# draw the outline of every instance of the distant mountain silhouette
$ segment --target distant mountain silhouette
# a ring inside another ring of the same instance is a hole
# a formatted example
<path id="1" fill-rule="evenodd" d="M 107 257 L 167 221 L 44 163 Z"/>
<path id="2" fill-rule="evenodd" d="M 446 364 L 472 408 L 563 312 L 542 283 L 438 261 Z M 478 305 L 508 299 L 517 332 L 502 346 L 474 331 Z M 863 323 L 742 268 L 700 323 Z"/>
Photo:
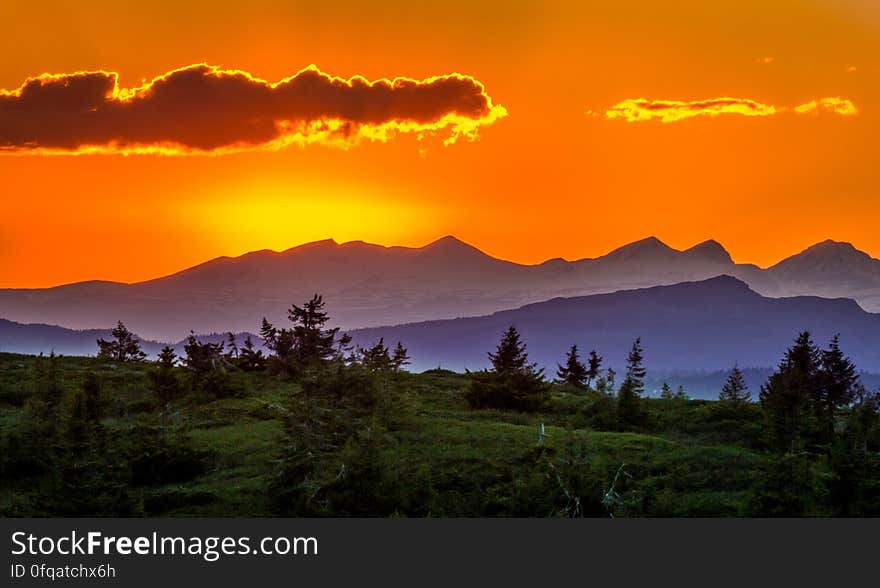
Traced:
<path id="1" fill-rule="evenodd" d="M 74 330 L 52 325 L 40 324 L 26 324 L 0 319 L 0 352 L 22 353 L 36 355 L 40 353 L 73 356 L 93 356 L 97 354 L 98 348 L 96 341 L 100 338 L 112 340 L 111 329 L 96 329 Z M 153 359 L 167 343 L 140 339 L 141 349 Z M 200 342 L 225 342 L 227 337 L 226 333 L 197 334 Z M 182 356 L 186 338 L 170 344 L 178 354 Z M 242 345 L 248 333 L 237 333 L 238 346 Z M 258 336 L 250 335 L 257 347 L 262 348 L 262 343 Z"/>
<path id="2" fill-rule="evenodd" d="M 727 275 L 703 281 L 581 297 L 555 299 L 481 317 L 428 322 L 352 331 L 355 341 L 365 347 L 383 336 L 386 343 L 400 340 L 408 347 L 416 370 L 440 366 L 454 370 L 482 368 L 488 364 L 486 352 L 494 349 L 502 332 L 511 324 L 516 325 L 527 343 L 531 358 L 552 373 L 570 345 L 576 342 L 583 353 L 595 348 L 612 366 L 623 369 L 626 354 L 636 337 L 642 337 L 648 370 L 724 370 L 736 363 L 743 367 L 776 365 L 799 331 L 810 330 L 821 345 L 838 332 L 844 349 L 863 370 L 880 372 L 880 315 L 868 313 L 850 299 L 825 299 L 814 297 L 772 298 L 761 296 L 741 281 Z"/>
<path id="3" fill-rule="evenodd" d="M 42 289 L 0 289 L 0 317 L 19 322 L 54 324 L 76 329 L 112 326 L 118 319 L 149 340 L 179 340 L 191 330 L 199 332 L 256 330 L 262 316 L 283 324 L 290 303 L 300 303 L 321 292 L 335 324 L 345 329 L 486 314 L 560 296 L 570 297 L 706 279 L 721 275 L 733 275 L 761 294 L 772 296 L 813 295 L 855 298 L 865 309 L 880 311 L 880 262 L 844 243 L 824 242 L 765 270 L 751 264 L 735 264 L 722 245 L 711 239 L 681 252 L 652 237 L 623 246 L 601 257 L 571 261 L 555 259 L 531 266 L 496 259 L 450 235 L 420 248 L 378 246 L 360 241 L 339 244 L 332 240 L 313 242 L 281 252 L 262 250 L 235 257 L 221 257 L 168 276 L 134 284 L 93 281 Z"/>

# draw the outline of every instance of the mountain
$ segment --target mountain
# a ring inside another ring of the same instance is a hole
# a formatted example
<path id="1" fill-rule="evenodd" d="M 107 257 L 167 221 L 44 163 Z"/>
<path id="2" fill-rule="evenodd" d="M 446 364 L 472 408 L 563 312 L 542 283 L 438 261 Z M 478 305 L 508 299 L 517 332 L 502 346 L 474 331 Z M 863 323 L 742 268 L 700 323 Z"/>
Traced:
<path id="1" fill-rule="evenodd" d="M 182 339 L 189 332 L 255 331 L 262 317 L 284 324 L 290 303 L 300 303 L 321 292 L 335 325 L 348 329 L 486 314 L 560 296 L 570 297 L 701 280 L 727 274 L 742 280 L 759 293 L 770 296 L 817 295 L 854 298 L 868 310 L 880 310 L 880 262 L 846 244 L 825 242 L 765 270 L 754 265 L 734 263 L 727 251 L 713 239 L 680 252 L 652 236 L 619 248 L 604 256 L 570 261 L 555 259 L 531 266 L 497 259 L 450 235 L 420 248 L 380 246 L 358 241 L 339 244 L 332 240 L 314 242 L 280 252 L 264 250 L 233 257 L 221 257 L 168 276 L 133 284 L 93 281 L 41 289 L 0 289 L 0 317 L 19 322 L 54 324 L 74 329 L 107 328 L 119 320 L 146 338 L 167 341 Z"/>
<path id="2" fill-rule="evenodd" d="M 46 355 L 50 354 L 74 356 L 95 356 L 98 350 L 97 339 L 101 338 L 107 340 L 112 340 L 111 329 L 96 329 L 74 330 L 52 325 L 40 324 L 26 324 L 0 319 L 0 353 L 6 352 L 36 355 L 42 353 Z M 143 351 L 154 358 L 167 343 L 141 339 L 140 344 Z M 226 341 L 227 334 L 212 333 L 196 336 L 202 342 L 216 342 Z M 183 355 L 186 339 L 170 344 L 178 355 Z M 239 346 L 249 333 L 236 333 Z M 259 348 L 263 347 L 258 336 L 250 335 Z"/>
<path id="3" fill-rule="evenodd" d="M 810 247 L 800 253 L 785 259 L 766 271 L 779 286 L 779 293 L 786 294 L 807 291 L 824 297 L 850 297 L 856 299 L 866 308 L 872 310 L 880 310 L 880 261 L 857 249 L 850 243 L 827 240 Z"/>
<path id="4" fill-rule="evenodd" d="M 811 297 L 773 298 L 760 295 L 738 279 L 724 275 L 709 280 L 580 297 L 558 298 L 480 317 L 427 322 L 352 331 L 355 342 L 366 347 L 383 337 L 386 343 L 403 342 L 409 349 L 416 370 L 441 366 L 452 370 L 477 369 L 488 365 L 487 352 L 494 349 L 503 331 L 510 325 L 517 326 L 528 346 L 530 356 L 552 375 L 570 345 L 576 342 L 584 355 L 593 348 L 619 371 L 624 367 L 625 357 L 635 339 L 641 336 L 648 370 L 725 370 L 734 365 L 763 367 L 776 365 L 799 331 L 809 330 L 822 345 L 838 332 L 844 349 L 864 371 L 880 372 L 880 315 L 868 313 L 852 300 Z"/>

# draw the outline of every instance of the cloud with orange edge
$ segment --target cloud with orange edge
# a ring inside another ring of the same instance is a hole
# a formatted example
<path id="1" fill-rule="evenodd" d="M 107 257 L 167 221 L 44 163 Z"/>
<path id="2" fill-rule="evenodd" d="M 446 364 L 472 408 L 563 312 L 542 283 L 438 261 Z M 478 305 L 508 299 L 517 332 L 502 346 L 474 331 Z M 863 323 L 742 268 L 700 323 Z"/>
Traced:
<path id="1" fill-rule="evenodd" d="M 228 70 L 205 64 L 195 64 L 168 72 L 136 88 L 119 88 L 117 73 L 102 71 L 50 74 L 30 78 L 15 90 L 0 90 L 0 153 L 76 154 L 101 153 L 217 154 L 253 149 L 281 149 L 291 145 L 323 144 L 346 148 L 364 141 L 386 142 L 403 133 L 424 137 L 439 136 L 446 145 L 461 139 L 475 140 L 482 128 L 507 115 L 505 107 L 494 104 L 481 82 L 470 76 L 455 73 L 418 80 L 401 77 L 371 81 L 357 75 L 348 79 L 330 76 L 313 65 L 273 84 L 241 70 Z"/>
<path id="2" fill-rule="evenodd" d="M 605 111 L 604 116 L 609 119 L 618 119 L 630 122 L 639 122 L 657 120 L 663 123 L 671 123 L 701 116 L 715 117 L 732 114 L 753 117 L 770 117 L 790 110 L 798 114 L 815 114 L 821 111 L 848 117 L 858 115 L 858 110 L 850 100 L 837 97 L 822 98 L 790 109 L 767 104 L 744 98 L 721 97 L 694 101 L 631 99 L 624 100 L 612 106 Z"/>

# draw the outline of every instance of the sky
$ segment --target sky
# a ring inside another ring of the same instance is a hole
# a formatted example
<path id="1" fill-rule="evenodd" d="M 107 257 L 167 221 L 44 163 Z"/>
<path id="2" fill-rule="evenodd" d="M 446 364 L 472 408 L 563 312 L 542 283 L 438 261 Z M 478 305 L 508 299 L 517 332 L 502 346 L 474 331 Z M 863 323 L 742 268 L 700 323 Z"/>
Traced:
<path id="1" fill-rule="evenodd" d="M 679 249 L 714 237 L 739 261 L 766 266 L 827 238 L 849 242 L 880 258 L 880 171 L 880 3 L 873 0 L 632 0 L 628 2 L 424 2 L 165 1 L 132 4 L 105 0 L 66 2 L 5 0 L 0 10 L 0 287 L 41 287 L 92 279 L 132 282 L 166 275 L 212 258 L 268 248 L 278 250 L 325 238 L 418 247 L 450 233 L 494 256 L 524 263 L 593 257 L 650 234 Z"/>

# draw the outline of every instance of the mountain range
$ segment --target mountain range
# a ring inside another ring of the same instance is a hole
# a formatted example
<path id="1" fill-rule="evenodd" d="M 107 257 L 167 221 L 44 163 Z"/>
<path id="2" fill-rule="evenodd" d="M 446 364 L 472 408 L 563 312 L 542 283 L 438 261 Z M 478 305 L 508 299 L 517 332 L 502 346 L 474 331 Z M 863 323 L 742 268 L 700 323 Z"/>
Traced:
<path id="1" fill-rule="evenodd" d="M 653 237 L 623 246 L 601 257 L 571 261 L 556 258 L 532 266 L 496 259 L 453 237 L 445 237 L 421 248 L 387 247 L 356 241 L 340 244 L 330 240 L 311 243 L 280 252 L 263 250 L 236 257 L 221 257 L 168 276 L 132 284 L 92 281 L 38 289 L 0 289 L 0 317 L 17 322 L 54 324 L 74 329 L 107 328 L 119 320 L 147 339 L 176 341 L 190 332 L 256 331 L 263 316 L 282 324 L 291 303 L 300 303 L 321 292 L 335 325 L 348 329 L 430 320 L 482 315 L 556 297 L 570 297 L 702 280 L 721 275 L 734 276 L 759 293 L 771 297 L 809 295 L 852 298 L 869 311 L 880 311 L 880 262 L 846 243 L 823 241 L 769 268 L 736 263 L 718 242 L 710 240 L 685 250 L 675 250 Z"/>
<path id="2" fill-rule="evenodd" d="M 458 371 L 488 367 L 487 351 L 493 351 L 505 329 L 514 324 L 527 344 L 530 358 L 552 376 L 571 344 L 577 344 L 583 357 L 593 348 L 615 369 L 621 370 L 635 338 L 641 337 L 648 370 L 726 370 L 737 364 L 742 367 L 774 367 L 800 331 L 809 330 L 817 343 L 824 346 L 837 333 L 843 349 L 863 371 L 880 372 L 880 314 L 870 314 L 849 298 L 829 299 L 809 296 L 778 298 L 763 297 L 739 279 L 724 275 L 707 280 L 579 297 L 553 299 L 479 317 L 424 322 L 351 331 L 355 343 L 367 347 L 382 338 L 390 345 L 402 340 L 412 356 L 412 367 L 417 370 L 441 367 Z"/>

